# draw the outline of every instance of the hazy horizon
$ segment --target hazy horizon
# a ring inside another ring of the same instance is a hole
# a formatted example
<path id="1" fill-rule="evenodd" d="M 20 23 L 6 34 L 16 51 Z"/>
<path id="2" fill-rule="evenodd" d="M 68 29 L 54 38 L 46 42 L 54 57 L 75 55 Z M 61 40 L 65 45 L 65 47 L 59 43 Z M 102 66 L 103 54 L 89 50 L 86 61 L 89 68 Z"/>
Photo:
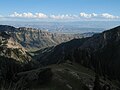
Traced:
<path id="1" fill-rule="evenodd" d="M 80 21 L 76 22 L 78 21 L 70 22 L 44 22 L 46 21 L 42 22 L 38 21 L 40 22 L 29 22 L 25 21 L 27 22 L 19 21 L 8 21 L 10 22 L 6 21 L 0 21 L 0 24 L 3 25 L 8 25 L 16 27 L 27 27 L 36 28 L 42 30 L 48 31 L 50 32 L 65 33 L 83 33 L 92 32 L 99 33 L 106 30 L 119 26 L 120 21 Z"/>

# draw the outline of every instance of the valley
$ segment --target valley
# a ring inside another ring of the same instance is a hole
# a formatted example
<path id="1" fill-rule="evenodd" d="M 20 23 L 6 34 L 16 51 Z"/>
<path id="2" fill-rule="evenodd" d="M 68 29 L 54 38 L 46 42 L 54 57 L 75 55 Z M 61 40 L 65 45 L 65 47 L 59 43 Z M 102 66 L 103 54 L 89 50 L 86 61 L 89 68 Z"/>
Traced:
<path id="1" fill-rule="evenodd" d="M 120 68 L 120 60 L 119 62 L 120 56 L 119 58 L 120 51 L 119 47 L 120 41 L 120 26 L 111 29 L 103 32 L 101 33 L 88 33 L 72 34 L 52 33 L 47 31 L 43 31 L 38 29 L 33 28 L 21 27 L 17 28 L 12 26 L 4 25 L 0 25 L 0 86 L 1 90 L 62 90 L 116 90 L 120 90 L 120 72 L 118 72 L 118 68 Z"/>

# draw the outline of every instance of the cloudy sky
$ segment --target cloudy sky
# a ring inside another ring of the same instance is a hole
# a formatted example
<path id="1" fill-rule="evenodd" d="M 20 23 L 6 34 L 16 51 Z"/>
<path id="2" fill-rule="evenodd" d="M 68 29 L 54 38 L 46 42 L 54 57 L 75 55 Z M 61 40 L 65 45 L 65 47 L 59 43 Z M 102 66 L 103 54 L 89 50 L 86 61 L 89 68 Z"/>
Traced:
<path id="1" fill-rule="evenodd" d="M 86 20 L 84 21 L 97 20 L 99 21 L 104 20 L 116 20 L 120 21 L 120 0 L 0 0 L 0 20 L 40 20 L 47 21 L 51 20 L 58 21 L 66 21 L 68 20 L 77 21 L 75 20 L 80 21 Z"/>

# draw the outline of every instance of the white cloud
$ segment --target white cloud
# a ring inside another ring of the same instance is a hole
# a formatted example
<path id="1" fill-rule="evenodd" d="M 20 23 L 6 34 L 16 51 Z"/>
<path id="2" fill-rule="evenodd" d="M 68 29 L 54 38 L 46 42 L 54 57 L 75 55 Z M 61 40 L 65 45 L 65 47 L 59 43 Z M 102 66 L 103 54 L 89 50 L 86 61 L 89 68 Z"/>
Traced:
<path id="1" fill-rule="evenodd" d="M 99 15 L 95 13 L 89 14 L 82 12 L 81 14 L 80 12 L 80 17 L 83 18 L 90 18 L 97 17 Z"/>
<path id="2" fill-rule="evenodd" d="M 91 18 L 92 16 L 93 15 L 89 14 L 82 12 L 81 14 L 80 12 L 80 17 L 85 18 Z"/>
<path id="3" fill-rule="evenodd" d="M 38 18 L 47 18 L 49 17 L 45 14 L 41 13 L 35 13 L 35 17 Z"/>
<path id="4" fill-rule="evenodd" d="M 118 19 L 119 17 L 120 16 L 115 16 L 111 14 L 107 13 L 97 14 L 95 13 L 89 14 L 82 12 L 84 13 L 80 13 L 80 17 L 83 18 L 89 18 L 93 19 L 91 18 L 95 19 L 93 18 L 100 19 Z"/>
<path id="5" fill-rule="evenodd" d="M 32 12 L 24 13 L 20 13 L 14 12 L 13 14 L 9 15 L 10 19 L 11 17 L 20 18 L 25 18 L 38 19 L 38 20 L 40 19 L 44 19 L 48 20 L 46 19 L 53 20 L 51 19 L 56 20 L 119 20 L 120 18 L 120 16 L 116 16 L 108 13 L 103 13 L 99 14 L 95 13 L 88 13 L 82 12 L 78 15 L 74 14 L 72 15 L 68 14 L 56 15 L 52 14 L 54 15 L 47 15 L 43 13 L 30 13 Z"/>
<path id="6" fill-rule="evenodd" d="M 90 14 L 94 17 L 97 17 L 99 15 L 95 13 Z"/>
<path id="7" fill-rule="evenodd" d="M 10 17 L 14 17 L 25 18 L 47 18 L 49 17 L 45 14 L 41 13 L 36 13 L 34 14 L 29 12 L 27 13 L 20 13 L 14 12 L 14 13 L 10 15 Z"/>
<path id="8" fill-rule="evenodd" d="M 66 14 L 67 15 L 50 15 L 50 18 L 55 19 L 74 19 L 76 17 L 74 15 L 70 15 Z"/>
<path id="9" fill-rule="evenodd" d="M 101 13 L 101 17 L 109 19 L 115 19 L 119 18 L 119 16 L 115 16 L 107 13 L 103 13 L 102 15 Z"/>

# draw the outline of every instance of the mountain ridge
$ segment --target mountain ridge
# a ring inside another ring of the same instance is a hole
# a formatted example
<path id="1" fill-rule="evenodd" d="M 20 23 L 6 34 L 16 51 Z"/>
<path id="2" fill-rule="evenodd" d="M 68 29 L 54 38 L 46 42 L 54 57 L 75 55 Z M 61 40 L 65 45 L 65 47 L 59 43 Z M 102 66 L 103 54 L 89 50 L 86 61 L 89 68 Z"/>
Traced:
<path id="1" fill-rule="evenodd" d="M 69 60 L 73 62 L 76 62 L 84 66 L 92 69 L 96 71 L 95 72 L 100 74 L 102 75 L 106 74 L 112 78 L 116 79 L 114 78 L 120 79 L 119 74 L 120 76 L 120 73 L 118 73 L 117 68 L 120 68 L 119 66 L 120 64 L 119 58 L 120 50 L 119 43 L 120 45 L 120 26 L 115 28 L 114 28 L 99 34 L 96 34 L 91 37 L 87 38 L 79 39 L 68 41 L 70 42 L 63 43 L 55 47 L 49 53 L 45 52 L 44 51 L 44 55 L 39 55 L 39 54 L 34 57 L 38 56 L 37 60 L 44 64 L 48 64 L 61 63 L 66 62 L 66 60 Z M 114 71 L 114 76 L 113 74 Z"/>
<path id="2" fill-rule="evenodd" d="M 11 26 L 1 25 L 0 26 L 0 32 L 6 32 L 10 34 L 13 38 L 13 39 L 19 43 L 25 48 L 28 50 L 34 50 L 32 51 L 37 50 L 43 48 L 45 48 L 51 46 L 55 46 L 63 42 L 65 42 L 71 40 L 75 38 L 79 38 L 88 37 L 94 34 L 95 33 L 85 34 L 65 34 L 51 33 L 46 31 L 38 30 L 40 29 L 30 28 L 22 27 L 16 28 Z"/>
<path id="3" fill-rule="evenodd" d="M 118 68 L 120 68 L 120 63 L 119 59 L 120 49 L 119 45 L 120 43 L 120 36 L 119 34 L 120 28 L 118 27 L 102 33 L 93 35 L 92 37 L 81 38 L 81 39 L 77 38 L 67 42 L 64 42 L 58 45 L 41 49 L 40 50 L 36 52 L 31 52 L 34 54 L 33 56 L 28 54 L 28 50 L 26 50 L 19 40 L 15 40 L 21 38 L 19 39 L 25 42 L 32 39 L 28 39 L 30 34 L 30 37 L 33 37 L 33 42 L 36 37 L 37 33 L 39 32 L 31 28 L 27 28 L 21 27 L 23 28 L 16 28 L 12 30 L 2 29 L 0 33 L 0 50 L 1 48 L 0 55 L 0 87 L 0 89 L 2 85 L 2 88 L 11 90 L 17 89 L 18 90 L 38 89 L 47 90 L 51 89 L 54 90 L 62 90 L 60 89 L 67 90 L 96 90 L 95 87 L 98 89 L 103 90 L 119 90 L 120 80 L 120 73 L 118 72 Z M 43 35 L 45 37 L 51 33 L 46 33 L 39 31 L 41 32 L 39 36 Z M 30 59 L 26 57 L 30 57 L 31 61 Z M 56 36 L 58 35 L 57 33 Z"/>

